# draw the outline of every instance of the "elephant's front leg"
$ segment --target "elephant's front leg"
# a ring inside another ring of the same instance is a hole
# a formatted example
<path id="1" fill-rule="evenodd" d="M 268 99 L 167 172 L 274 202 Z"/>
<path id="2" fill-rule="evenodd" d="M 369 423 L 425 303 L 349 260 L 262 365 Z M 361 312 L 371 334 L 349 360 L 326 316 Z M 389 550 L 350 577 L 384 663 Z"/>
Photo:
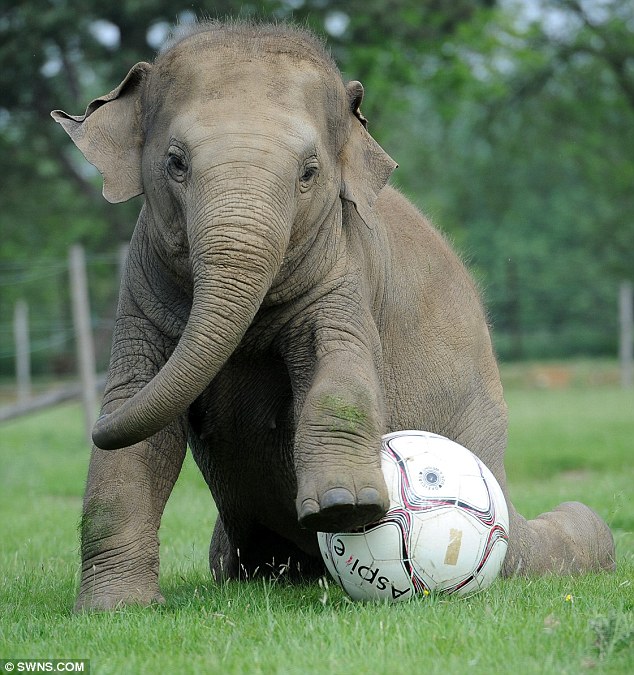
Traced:
<path id="1" fill-rule="evenodd" d="M 179 474 L 186 451 L 187 421 L 184 415 L 158 433 L 139 443 L 116 450 L 105 450 L 93 447 L 84 499 L 81 526 L 81 583 L 75 609 L 109 609 L 126 604 L 146 604 L 162 600 L 158 585 L 159 559 L 158 531 L 164 507 Z M 141 260 L 148 260 L 149 255 L 144 247 L 132 246 L 122 287 L 108 378 L 103 406 L 103 413 L 110 413 L 141 389 L 158 372 L 173 350 L 186 318 L 177 316 L 166 302 L 175 295 L 166 274 L 158 274 L 154 289 L 150 287 L 147 273 L 139 272 Z"/>
<path id="2" fill-rule="evenodd" d="M 314 340 L 314 368 L 307 367 L 305 361 L 290 367 L 294 393 L 299 400 L 294 455 L 297 489 L 296 503 L 299 523 L 304 527 L 319 531 L 333 531 L 350 530 L 378 519 L 389 508 L 389 498 L 380 465 L 381 436 L 384 431 L 384 410 L 383 393 L 377 369 L 380 350 L 375 328 L 371 320 L 350 320 L 341 325 L 335 315 L 332 323 L 319 327 L 312 333 Z M 342 299 L 338 309 L 344 308 L 348 299 Z M 360 306 L 354 302 L 357 314 Z"/>
<path id="3" fill-rule="evenodd" d="M 185 438 L 183 424 L 176 424 L 144 442 L 118 450 L 102 450 L 93 446 L 81 522 L 81 551 L 82 563 L 80 589 L 75 607 L 76 611 L 88 609 L 112 609 L 125 604 L 138 604 L 145 605 L 163 600 L 159 590 L 159 550 L 158 531 L 165 504 L 180 471 L 185 453 Z"/>

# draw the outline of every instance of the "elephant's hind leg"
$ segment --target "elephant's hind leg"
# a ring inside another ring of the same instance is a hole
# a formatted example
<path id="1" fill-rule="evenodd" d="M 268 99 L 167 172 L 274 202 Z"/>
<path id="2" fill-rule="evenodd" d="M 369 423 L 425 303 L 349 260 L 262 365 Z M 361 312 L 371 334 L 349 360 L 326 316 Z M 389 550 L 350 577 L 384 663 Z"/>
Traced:
<path id="1" fill-rule="evenodd" d="M 231 543 L 228 536 L 223 522 L 220 516 L 218 516 L 214 528 L 209 549 L 209 564 L 212 577 L 217 581 L 222 581 L 240 578 L 241 567 L 240 566 L 240 549 Z"/>
<path id="2" fill-rule="evenodd" d="M 510 526 L 510 537 L 509 548 L 502 572 L 507 576 L 514 574 L 526 575 L 552 573 L 563 574 L 571 574 L 602 571 L 613 571 L 615 567 L 615 551 L 613 537 L 607 525 L 592 509 L 579 502 L 564 502 L 551 511 L 540 515 L 536 519 L 526 520 L 509 504 Z"/>
<path id="3" fill-rule="evenodd" d="M 258 576 L 270 578 L 283 578 L 293 580 L 317 578 L 325 573 L 325 567 L 321 558 L 312 556 L 306 553 L 290 541 L 262 526 L 254 526 L 249 531 L 248 537 L 243 534 L 239 546 L 231 542 L 221 518 L 218 516 L 211 541 L 209 555 L 211 573 L 215 580 L 220 581 L 235 579 L 248 579 Z"/>

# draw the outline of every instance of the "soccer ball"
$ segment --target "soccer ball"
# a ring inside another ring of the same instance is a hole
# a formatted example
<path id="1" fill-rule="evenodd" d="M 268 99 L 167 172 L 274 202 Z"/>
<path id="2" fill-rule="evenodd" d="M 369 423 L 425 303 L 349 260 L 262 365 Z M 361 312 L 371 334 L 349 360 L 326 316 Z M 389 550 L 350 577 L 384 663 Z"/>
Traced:
<path id="1" fill-rule="evenodd" d="M 381 520 L 352 532 L 342 533 L 318 533 L 319 546 L 327 568 L 334 579 L 352 599 L 398 601 L 410 599 L 413 595 L 440 592 L 468 595 L 488 587 L 499 573 L 507 550 L 509 526 L 507 505 L 499 484 L 486 466 L 466 448 L 442 436 L 422 431 L 401 431 L 383 436 L 381 453 L 382 467 L 390 497 L 390 508 Z"/>

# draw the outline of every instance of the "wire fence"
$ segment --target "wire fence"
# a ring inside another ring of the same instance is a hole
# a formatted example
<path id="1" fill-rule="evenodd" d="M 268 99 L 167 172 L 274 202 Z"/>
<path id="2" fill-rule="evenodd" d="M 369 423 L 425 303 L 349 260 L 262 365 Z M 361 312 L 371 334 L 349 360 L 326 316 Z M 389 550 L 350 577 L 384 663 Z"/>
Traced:
<path id="1" fill-rule="evenodd" d="M 12 402 L 20 396 L 20 370 L 39 382 L 77 378 L 80 368 L 77 346 L 77 327 L 73 309 L 71 276 L 68 258 L 40 259 L 33 263 L 17 262 L 0 262 L 0 405 Z M 96 372 L 104 372 L 108 365 L 123 257 L 127 247 L 123 245 L 117 253 L 85 255 L 85 271 L 90 310 L 88 321 Z M 615 300 L 614 323 L 620 325 L 619 329 L 610 328 L 612 338 L 619 351 L 623 386 L 632 387 L 632 284 L 624 281 L 619 290 L 619 298 Z M 23 306 L 22 330 L 17 330 L 17 308 Z M 592 317 L 588 317 L 588 325 L 592 327 Z M 20 364 L 20 350 L 23 356 Z M 597 329 L 606 327 L 597 325 Z"/>
<path id="2" fill-rule="evenodd" d="M 74 375 L 77 371 L 75 334 L 68 258 L 56 259 L 41 259 L 33 263 L 0 263 L 0 378 L 6 382 L 15 377 L 18 346 L 16 342 L 16 306 L 22 302 L 28 309 L 28 350 L 31 374 L 37 377 L 62 377 Z M 120 279 L 121 253 L 85 255 L 90 304 L 90 325 L 93 337 L 97 370 L 101 371 L 107 368 Z"/>

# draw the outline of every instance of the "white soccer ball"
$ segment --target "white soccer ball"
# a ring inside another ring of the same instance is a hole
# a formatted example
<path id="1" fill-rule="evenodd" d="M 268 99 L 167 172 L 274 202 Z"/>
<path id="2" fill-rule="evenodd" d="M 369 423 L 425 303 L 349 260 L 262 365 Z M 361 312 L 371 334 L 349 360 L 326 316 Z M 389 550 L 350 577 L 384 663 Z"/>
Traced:
<path id="1" fill-rule="evenodd" d="M 404 601 L 419 593 L 440 592 L 462 595 L 472 594 L 489 586 L 499 574 L 507 550 L 509 526 L 507 505 L 500 486 L 488 468 L 470 451 L 445 437 L 422 431 L 401 431 L 383 436 L 381 454 L 383 471 L 390 496 L 390 508 L 382 519 L 353 532 L 341 533 L 318 533 L 319 546 L 327 568 L 334 579 L 354 600 Z"/>

